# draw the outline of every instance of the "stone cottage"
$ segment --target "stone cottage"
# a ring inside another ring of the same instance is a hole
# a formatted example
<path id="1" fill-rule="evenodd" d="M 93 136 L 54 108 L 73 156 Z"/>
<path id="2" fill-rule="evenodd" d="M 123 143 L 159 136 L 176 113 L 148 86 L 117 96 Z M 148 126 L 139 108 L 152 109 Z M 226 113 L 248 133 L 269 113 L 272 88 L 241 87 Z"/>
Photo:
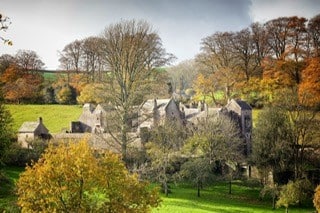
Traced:
<path id="1" fill-rule="evenodd" d="M 228 113 L 228 114 L 239 126 L 242 135 L 245 141 L 245 155 L 250 155 L 252 146 L 251 138 L 252 136 L 252 107 L 244 101 L 232 99 L 224 108 L 224 111 Z"/>
<path id="2" fill-rule="evenodd" d="M 29 143 L 35 140 L 36 139 L 49 140 L 51 137 L 50 133 L 49 135 L 49 131 L 46 127 L 43 122 L 43 120 L 41 117 L 37 120 L 39 121 L 31 122 L 24 122 L 18 131 L 18 143 L 24 148 L 31 148 Z"/>
<path id="3" fill-rule="evenodd" d="M 112 110 L 109 105 L 99 104 L 95 107 L 93 104 L 87 103 L 85 104 L 84 104 L 82 113 L 80 116 L 78 121 L 75 121 L 71 122 L 71 132 L 74 133 L 102 133 L 106 131 L 107 111 L 109 114 Z"/>

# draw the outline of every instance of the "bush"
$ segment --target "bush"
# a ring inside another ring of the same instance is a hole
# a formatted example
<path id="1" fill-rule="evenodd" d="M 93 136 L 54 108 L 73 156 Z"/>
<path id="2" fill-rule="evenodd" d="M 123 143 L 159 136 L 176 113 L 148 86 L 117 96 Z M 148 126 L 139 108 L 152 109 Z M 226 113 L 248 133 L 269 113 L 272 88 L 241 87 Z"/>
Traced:
<path id="1" fill-rule="evenodd" d="M 47 142 L 45 142 L 41 140 L 35 140 L 30 143 L 32 149 L 23 148 L 17 143 L 13 143 L 5 153 L 4 156 L 4 163 L 11 166 L 19 166 L 19 167 L 23 166 L 23 167 L 29 164 L 33 161 L 37 161 L 40 157 L 41 155 L 47 147 Z"/>
<path id="2" fill-rule="evenodd" d="M 279 200 L 278 198 L 277 204 L 276 202 L 277 207 L 284 206 L 287 210 L 290 205 L 295 205 L 300 204 L 304 201 L 309 197 L 310 197 L 308 193 L 311 187 L 311 183 L 308 180 L 304 179 L 300 179 L 302 180 L 290 181 L 289 181 L 287 185 L 284 185 L 280 191 Z"/>

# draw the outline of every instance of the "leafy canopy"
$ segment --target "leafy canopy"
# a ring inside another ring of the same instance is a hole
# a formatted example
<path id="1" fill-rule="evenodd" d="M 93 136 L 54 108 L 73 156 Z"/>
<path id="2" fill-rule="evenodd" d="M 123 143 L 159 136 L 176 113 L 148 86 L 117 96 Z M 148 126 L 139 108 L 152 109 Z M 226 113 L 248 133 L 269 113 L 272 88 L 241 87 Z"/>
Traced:
<path id="1" fill-rule="evenodd" d="M 50 144 L 48 148 L 42 157 L 38 162 L 26 167 L 26 171 L 22 173 L 17 183 L 18 204 L 21 208 L 22 212 L 148 212 L 151 207 L 159 206 L 160 200 L 156 189 L 148 190 L 149 185 L 144 182 L 140 182 L 135 174 L 129 174 L 124 165 L 116 154 L 109 152 L 96 153 L 90 147 L 85 139 L 78 143 L 69 142 L 69 144 L 63 143 L 57 146 Z"/>

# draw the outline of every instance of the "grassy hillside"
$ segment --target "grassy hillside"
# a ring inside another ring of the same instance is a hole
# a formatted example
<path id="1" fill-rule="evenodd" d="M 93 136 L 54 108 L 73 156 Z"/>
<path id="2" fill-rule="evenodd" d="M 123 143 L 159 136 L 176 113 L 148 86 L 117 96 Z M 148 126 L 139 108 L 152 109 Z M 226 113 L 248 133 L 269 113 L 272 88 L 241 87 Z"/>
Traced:
<path id="1" fill-rule="evenodd" d="M 56 133 L 60 132 L 64 128 L 69 129 L 71 121 L 77 121 L 82 111 L 82 107 L 78 105 L 7 105 L 8 108 L 13 118 L 14 124 L 14 129 L 16 132 L 25 121 L 37 121 L 39 117 L 42 117 L 44 122 L 45 126 L 49 129 L 50 133 Z"/>

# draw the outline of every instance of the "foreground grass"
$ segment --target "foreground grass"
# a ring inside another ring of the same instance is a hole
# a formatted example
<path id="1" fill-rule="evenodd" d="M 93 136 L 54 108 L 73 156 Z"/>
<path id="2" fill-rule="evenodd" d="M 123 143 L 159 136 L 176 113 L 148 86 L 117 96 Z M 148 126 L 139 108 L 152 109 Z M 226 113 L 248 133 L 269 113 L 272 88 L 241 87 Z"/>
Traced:
<path id="1" fill-rule="evenodd" d="M 241 182 L 234 183 L 232 189 L 232 194 L 228 194 L 228 187 L 226 183 L 220 182 L 201 191 L 201 197 L 197 197 L 196 189 L 185 185 L 171 185 L 172 193 L 166 198 L 162 193 L 162 199 L 163 201 L 160 207 L 153 209 L 152 213 L 203 213 L 207 212 L 220 213 L 273 213 L 284 212 L 283 208 L 271 210 L 271 200 L 259 200 L 259 188 L 252 188 L 241 185 Z M 8 194 L 0 193 L 0 213 L 7 209 L 7 212 L 15 212 L 18 208 L 15 206 L 16 198 L 13 191 L 8 190 Z M 19 174 L 25 169 L 20 167 L 8 167 L 4 170 L 13 182 L 19 178 Z M 290 213 L 307 213 L 316 212 L 313 207 L 306 208 L 290 207 L 289 210 Z"/>
<path id="2" fill-rule="evenodd" d="M 203 213 L 207 212 L 220 213 L 271 213 L 284 212 L 284 208 L 280 208 L 272 211 L 270 200 L 263 200 L 259 199 L 259 188 L 252 188 L 239 185 L 233 185 L 233 190 L 232 194 L 228 194 L 228 190 L 227 185 L 223 183 L 220 183 L 202 191 L 201 193 L 201 197 L 197 197 L 195 188 L 183 186 L 184 187 L 175 186 L 171 187 L 172 193 L 168 197 L 162 196 L 163 201 L 161 207 L 153 210 L 152 213 L 159 213 L 163 212 L 168 213 L 190 213 Z M 306 208 L 294 207 L 290 207 L 288 212 L 299 213 L 308 213 L 316 211 L 312 207 Z"/>
<path id="3" fill-rule="evenodd" d="M 7 167 L 3 172 L 5 173 L 8 178 L 9 176 L 9 180 L 3 181 L 5 180 L 0 180 L 0 212 L 19 212 L 19 210 L 17 206 L 16 205 L 17 198 L 15 194 L 14 187 L 15 181 L 19 178 L 19 174 L 25 169 L 22 167 Z"/>
<path id="4" fill-rule="evenodd" d="M 39 117 L 42 117 L 44 122 L 45 126 L 49 129 L 50 133 L 59 133 L 63 129 L 69 130 L 71 121 L 76 121 L 80 116 L 82 111 L 82 107 L 78 105 L 7 105 L 8 108 L 12 116 L 13 120 L 13 125 L 14 131 L 18 131 L 23 122 L 30 121 L 37 121 Z"/>

